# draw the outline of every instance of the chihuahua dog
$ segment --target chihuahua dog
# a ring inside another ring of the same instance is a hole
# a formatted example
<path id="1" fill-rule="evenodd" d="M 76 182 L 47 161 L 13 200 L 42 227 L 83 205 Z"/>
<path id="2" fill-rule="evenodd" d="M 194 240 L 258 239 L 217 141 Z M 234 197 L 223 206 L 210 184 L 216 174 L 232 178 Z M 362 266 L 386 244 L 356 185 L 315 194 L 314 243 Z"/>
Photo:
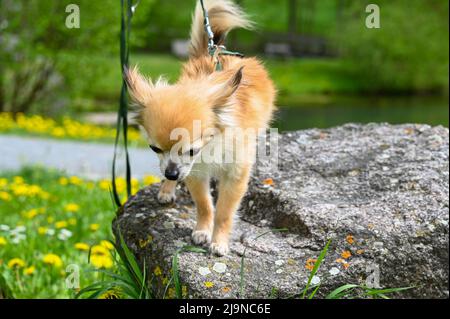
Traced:
<path id="1" fill-rule="evenodd" d="M 175 190 L 177 182 L 184 181 L 196 206 L 197 214 L 197 224 L 191 236 L 195 244 L 207 244 L 213 254 L 221 256 L 229 253 L 229 239 L 234 216 L 246 191 L 252 168 L 255 161 L 256 138 L 254 134 L 245 135 L 244 138 L 237 138 L 237 132 L 258 131 L 267 129 L 275 109 L 276 89 L 263 65 L 257 59 L 225 55 L 210 56 L 208 52 L 208 37 L 203 25 L 204 21 L 202 7 L 198 4 L 194 13 L 191 31 L 190 58 L 184 65 L 179 81 L 172 85 L 162 78 L 155 82 L 141 75 L 136 68 L 125 71 L 125 77 L 135 109 L 135 118 L 147 136 L 150 147 L 159 157 L 161 173 L 165 176 L 158 195 L 158 200 L 164 204 L 175 200 Z M 206 0 L 205 4 L 214 36 L 215 44 L 220 48 L 224 43 L 227 33 L 236 28 L 250 29 L 253 24 L 238 6 L 230 0 Z M 215 209 L 210 190 L 210 178 L 218 179 L 218 197 Z M 204 160 L 213 152 L 215 160 Z M 241 153 L 239 161 L 234 156 L 229 153 Z M 219 60 L 221 64 L 221 70 L 216 70 L 216 65 Z M 229 160 L 223 160 L 228 156 Z"/>

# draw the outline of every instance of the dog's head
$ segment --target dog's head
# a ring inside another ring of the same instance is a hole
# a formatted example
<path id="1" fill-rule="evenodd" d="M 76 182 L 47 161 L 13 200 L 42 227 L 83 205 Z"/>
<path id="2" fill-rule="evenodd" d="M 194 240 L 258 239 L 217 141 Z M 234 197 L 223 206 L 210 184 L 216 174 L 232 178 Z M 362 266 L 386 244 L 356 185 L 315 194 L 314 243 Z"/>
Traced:
<path id="1" fill-rule="evenodd" d="M 170 180 L 182 180 L 188 176 L 191 171 L 193 164 L 200 154 L 205 145 L 209 143 L 216 134 L 221 132 L 225 127 L 234 125 L 235 119 L 235 93 L 241 83 L 242 75 L 242 68 L 235 72 L 225 71 L 214 74 L 201 80 L 189 81 L 184 81 L 180 84 L 170 85 L 161 78 L 155 83 L 144 77 L 135 69 L 125 70 L 124 74 L 135 109 L 135 119 L 144 130 L 147 136 L 150 147 L 158 156 L 160 160 L 160 168 L 163 175 Z"/>

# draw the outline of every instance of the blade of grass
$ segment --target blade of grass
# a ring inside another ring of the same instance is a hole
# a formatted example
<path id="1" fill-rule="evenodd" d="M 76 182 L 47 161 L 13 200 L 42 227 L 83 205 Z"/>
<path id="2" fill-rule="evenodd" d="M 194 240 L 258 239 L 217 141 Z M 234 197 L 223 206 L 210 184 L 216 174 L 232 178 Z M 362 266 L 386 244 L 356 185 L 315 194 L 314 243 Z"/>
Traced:
<path id="1" fill-rule="evenodd" d="M 182 289 L 179 276 L 178 255 L 179 253 L 187 251 L 190 252 L 202 253 L 206 253 L 206 250 L 203 249 L 198 247 L 192 246 L 184 246 L 175 251 L 175 252 L 172 258 L 172 273 L 174 285 L 175 290 L 177 298 L 180 299 L 182 298 Z"/>
<path id="2" fill-rule="evenodd" d="M 171 283 L 172 283 L 174 277 L 172 276 L 171 276 L 164 290 L 162 299 L 165 299 L 166 295 Z"/>
<path id="3" fill-rule="evenodd" d="M 0 274 L 0 299 L 4 298 L 5 299 L 14 299 L 14 297 L 11 289 L 7 283 L 6 279 L 5 279 L 1 273 Z"/>
<path id="4" fill-rule="evenodd" d="M 341 294 L 345 292 L 349 292 L 354 289 L 360 287 L 359 285 L 351 284 L 346 284 L 334 290 L 325 297 L 325 299 L 340 299 L 337 297 L 341 296 Z"/>
<path id="5" fill-rule="evenodd" d="M 318 270 L 321 264 L 327 253 L 331 240 L 329 240 L 324 248 L 321 252 L 314 266 L 308 279 L 307 284 L 303 293 L 302 298 L 305 299 L 306 295 L 306 293 L 311 283 L 313 277 L 314 277 Z"/>
<path id="6" fill-rule="evenodd" d="M 385 295 L 386 294 L 403 291 L 411 289 L 415 288 L 413 287 L 415 286 L 411 286 L 407 287 L 393 288 L 377 289 L 369 288 L 365 288 L 365 294 L 369 296 Z"/>
<path id="7" fill-rule="evenodd" d="M 308 299 L 313 299 L 313 298 L 319 289 L 321 285 L 319 283 L 317 286 L 309 296 Z"/>
<path id="8" fill-rule="evenodd" d="M 143 280 L 143 276 L 140 268 L 134 256 L 129 249 L 126 244 L 120 231 L 119 229 L 119 234 L 120 246 L 121 250 L 124 254 L 124 256 L 122 256 L 122 260 L 126 262 L 130 267 L 133 274 L 137 282 L 142 282 Z"/>
<path id="9" fill-rule="evenodd" d="M 97 290 L 102 289 L 108 284 L 104 282 L 94 282 L 94 283 L 82 289 L 75 295 L 75 299 L 77 299 L 81 297 L 83 295 L 88 292 L 95 291 L 99 291 Z"/>

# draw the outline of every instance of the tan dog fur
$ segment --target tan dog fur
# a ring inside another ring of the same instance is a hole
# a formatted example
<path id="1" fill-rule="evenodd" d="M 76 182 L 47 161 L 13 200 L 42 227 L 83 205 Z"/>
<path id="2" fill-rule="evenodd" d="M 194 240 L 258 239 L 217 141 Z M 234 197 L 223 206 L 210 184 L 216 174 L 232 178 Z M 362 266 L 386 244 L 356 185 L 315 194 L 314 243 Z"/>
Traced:
<path id="1" fill-rule="evenodd" d="M 276 90 L 263 65 L 256 58 L 242 58 L 231 56 L 220 56 L 223 67 L 223 71 L 215 71 L 215 60 L 208 55 L 206 34 L 203 28 L 203 17 L 201 8 L 197 6 L 192 25 L 190 58 L 184 66 L 182 74 L 177 83 L 171 85 L 160 79 L 155 83 L 139 74 L 136 68 L 125 73 L 132 99 L 137 106 L 136 118 L 147 134 L 149 143 L 158 149 L 163 174 L 167 166 L 168 154 L 175 143 L 183 143 L 183 149 L 190 150 L 194 145 L 201 150 L 211 142 L 205 130 L 213 128 L 222 133 L 226 128 L 256 129 L 266 129 L 270 123 L 275 106 Z M 210 243 L 210 250 L 217 255 L 224 255 L 229 251 L 228 244 L 233 218 L 247 189 L 248 182 L 254 160 L 254 151 L 243 162 L 219 165 L 213 164 L 195 163 L 189 167 L 180 167 L 180 179 L 184 180 L 196 205 L 197 211 L 197 225 L 192 235 L 194 242 L 198 244 Z M 237 27 L 249 28 L 251 24 L 239 7 L 229 0 L 210 0 L 205 2 L 216 39 L 220 39 L 217 44 L 221 44 L 230 30 Z M 176 181 L 163 181 L 158 198 L 165 203 L 174 200 Z M 210 192 L 210 181 L 213 177 L 219 179 L 218 198 L 214 215 L 214 207 Z M 190 132 L 190 140 L 170 139 L 171 132 L 177 128 L 183 128 Z M 237 143 L 236 147 L 256 149 L 255 140 L 245 140 Z M 201 122 L 201 136 L 195 136 L 193 124 L 196 120 Z"/>

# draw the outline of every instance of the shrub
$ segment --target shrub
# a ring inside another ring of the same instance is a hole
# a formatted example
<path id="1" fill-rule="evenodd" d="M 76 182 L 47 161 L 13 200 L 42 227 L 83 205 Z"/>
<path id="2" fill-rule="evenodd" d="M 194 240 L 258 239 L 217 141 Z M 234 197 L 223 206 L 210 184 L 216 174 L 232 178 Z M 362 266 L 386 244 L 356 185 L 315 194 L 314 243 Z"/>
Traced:
<path id="1" fill-rule="evenodd" d="M 355 75 L 369 91 L 382 92 L 416 91 L 421 92 L 448 92 L 448 60 L 449 50 L 448 13 L 449 5 L 448 1 L 434 0 L 429 1 L 413 0 L 379 0 L 378 4 L 381 12 L 381 29 L 367 29 L 365 25 L 366 16 L 365 9 L 369 1 L 355 1 L 346 5 L 343 15 L 342 25 L 337 30 L 334 40 L 342 55 L 354 64 Z"/>

